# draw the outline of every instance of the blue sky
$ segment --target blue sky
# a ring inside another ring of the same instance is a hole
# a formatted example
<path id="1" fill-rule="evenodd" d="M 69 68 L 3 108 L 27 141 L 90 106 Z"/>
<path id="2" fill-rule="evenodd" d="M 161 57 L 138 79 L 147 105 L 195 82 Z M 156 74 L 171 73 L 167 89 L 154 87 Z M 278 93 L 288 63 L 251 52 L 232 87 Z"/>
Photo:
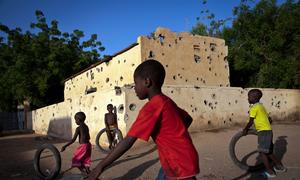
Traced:
<path id="1" fill-rule="evenodd" d="M 201 0 L 80 0 L 0 0 L 0 23 L 4 24 L 11 28 L 20 27 L 23 31 L 28 30 L 31 22 L 36 22 L 35 14 L 35 10 L 41 10 L 47 19 L 48 24 L 52 20 L 57 20 L 59 23 L 59 29 L 63 32 L 71 32 L 76 29 L 82 30 L 87 38 L 94 33 L 98 35 L 98 38 L 106 49 L 102 54 L 111 55 L 119 51 L 136 42 L 138 36 L 143 35 L 147 35 L 154 31 L 158 27 L 165 27 L 177 32 L 190 31 L 197 22 L 196 18 L 200 16 L 200 11 L 204 9 L 208 9 L 215 14 L 217 19 L 232 17 L 232 11 L 233 7 L 239 4 L 240 0 L 208 0 L 207 4 L 203 5 Z"/>

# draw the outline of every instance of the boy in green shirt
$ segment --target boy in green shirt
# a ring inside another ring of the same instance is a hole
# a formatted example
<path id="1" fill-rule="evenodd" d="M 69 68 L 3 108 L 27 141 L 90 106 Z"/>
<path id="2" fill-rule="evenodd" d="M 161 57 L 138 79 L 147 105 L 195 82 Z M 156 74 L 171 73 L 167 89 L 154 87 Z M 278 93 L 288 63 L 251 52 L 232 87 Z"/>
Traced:
<path id="1" fill-rule="evenodd" d="M 262 103 L 258 102 L 262 96 L 262 92 L 258 89 L 251 89 L 248 93 L 248 101 L 251 106 L 249 112 L 250 119 L 243 131 L 243 134 L 246 135 L 248 131 L 248 129 L 252 126 L 253 122 L 257 131 L 258 139 L 258 151 L 267 170 L 263 173 L 268 177 L 276 177 L 275 171 L 276 172 L 285 172 L 287 169 L 282 165 L 281 161 L 277 159 L 273 153 L 273 144 L 272 140 L 273 138 L 273 134 L 270 121 L 268 115 L 268 114 Z M 273 169 L 269 161 L 270 158 L 273 161 L 275 165 Z"/>

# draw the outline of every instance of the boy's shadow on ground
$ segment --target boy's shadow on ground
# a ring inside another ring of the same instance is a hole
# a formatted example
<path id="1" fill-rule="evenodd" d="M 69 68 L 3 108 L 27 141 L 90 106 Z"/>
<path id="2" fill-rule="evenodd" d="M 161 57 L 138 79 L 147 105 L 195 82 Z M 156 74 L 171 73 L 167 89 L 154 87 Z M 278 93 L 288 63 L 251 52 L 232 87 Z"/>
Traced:
<path id="1" fill-rule="evenodd" d="M 287 136 L 279 136 L 276 140 L 274 144 L 274 154 L 281 162 L 287 150 L 287 139 L 286 141 Z M 245 173 L 235 178 L 232 179 L 237 180 L 244 178 L 250 174 L 250 178 L 249 176 L 248 180 L 265 180 L 269 179 L 262 174 L 264 170 L 265 170 L 263 166 L 258 166 L 258 168 L 251 168 Z M 250 153 L 243 157 L 241 161 L 244 163 L 246 163 L 248 158 L 254 154 L 258 152 L 256 151 L 254 151 Z M 259 159 L 259 157 L 257 157 L 256 165 L 261 164 L 261 162 Z"/>

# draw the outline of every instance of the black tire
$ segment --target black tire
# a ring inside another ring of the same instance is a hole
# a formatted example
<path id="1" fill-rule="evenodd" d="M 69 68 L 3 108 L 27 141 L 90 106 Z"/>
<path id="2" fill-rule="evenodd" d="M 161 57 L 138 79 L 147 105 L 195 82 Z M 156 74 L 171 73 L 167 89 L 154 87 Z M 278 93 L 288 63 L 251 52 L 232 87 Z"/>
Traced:
<path id="1" fill-rule="evenodd" d="M 38 148 L 35 154 L 33 164 L 34 162 L 34 168 L 37 174 L 41 179 L 45 179 L 50 180 L 54 179 L 59 175 L 61 168 L 61 157 L 59 152 L 55 146 L 51 144 L 44 144 Z M 50 150 L 53 154 L 55 159 L 55 166 L 54 171 L 47 175 L 43 173 L 40 166 L 40 163 L 41 153 L 46 149 Z"/>
<path id="2" fill-rule="evenodd" d="M 229 153 L 231 158 L 235 165 L 236 165 L 240 168 L 244 170 L 250 171 L 262 168 L 263 166 L 263 164 L 262 163 L 256 164 L 258 165 L 251 166 L 245 163 L 244 163 L 237 158 L 235 150 L 236 143 L 243 137 L 243 133 L 244 132 L 240 131 L 236 133 L 232 138 L 229 145 Z M 257 131 L 253 129 L 250 129 L 247 134 L 248 135 L 257 135 Z"/>
<path id="3" fill-rule="evenodd" d="M 100 131 L 99 132 L 96 137 L 96 141 L 95 142 L 97 149 L 104 153 L 108 153 L 112 150 L 110 149 L 109 148 L 109 144 L 106 132 L 106 128 L 105 128 Z M 118 129 L 115 129 L 115 133 L 118 138 L 117 139 L 117 143 L 119 143 L 123 138 L 122 132 Z"/>

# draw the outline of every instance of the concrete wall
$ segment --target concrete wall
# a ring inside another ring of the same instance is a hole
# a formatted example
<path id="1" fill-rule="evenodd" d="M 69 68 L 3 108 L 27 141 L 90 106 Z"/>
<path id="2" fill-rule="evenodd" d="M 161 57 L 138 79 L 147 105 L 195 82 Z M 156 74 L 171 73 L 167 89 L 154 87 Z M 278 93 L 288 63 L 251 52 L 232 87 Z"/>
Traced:
<path id="1" fill-rule="evenodd" d="M 141 45 L 142 49 L 141 56 L 143 61 L 149 58 L 153 58 L 159 60 L 164 66 L 166 70 L 166 74 L 165 85 L 182 85 L 209 86 L 230 87 L 229 78 L 229 68 L 227 58 L 228 47 L 225 45 L 225 41 L 221 39 L 204 36 L 193 35 L 189 33 L 176 33 L 164 28 L 157 28 L 154 38 L 150 38 L 141 36 L 138 41 Z"/>
<path id="2" fill-rule="evenodd" d="M 32 111 L 31 116 L 33 129 L 40 134 L 47 134 L 67 139 L 71 138 L 77 126 L 73 118 L 75 113 L 79 111 L 84 111 L 87 117 L 86 122 L 90 128 L 91 142 L 94 143 L 96 135 L 104 126 L 104 115 L 107 111 L 106 106 L 110 103 L 117 107 L 118 111 L 118 118 L 119 126 L 124 136 L 137 116 L 138 112 L 146 101 L 141 101 L 137 99 L 133 87 L 133 73 L 138 64 L 149 58 L 153 58 L 159 60 L 164 66 L 166 70 L 166 77 L 163 89 L 164 93 L 169 96 L 181 107 L 190 113 L 194 119 L 191 129 L 217 128 L 226 127 L 238 124 L 245 124 L 248 120 L 248 114 L 247 89 L 229 87 L 229 72 L 227 58 L 227 47 L 224 40 L 215 38 L 200 36 L 194 36 L 188 33 L 175 33 L 163 28 L 158 28 L 154 37 L 149 38 L 143 36 L 139 37 L 137 42 L 124 50 L 112 56 L 108 61 L 96 64 L 78 74 L 71 77 L 66 80 L 64 93 L 66 101 Z M 300 110 L 297 102 L 300 102 L 300 90 L 273 89 L 263 89 L 264 96 L 262 100 L 273 119 L 279 121 L 298 119 Z"/>
<path id="3" fill-rule="evenodd" d="M 191 130 L 207 129 L 214 128 L 223 128 L 241 124 L 243 125 L 247 123 L 249 119 L 248 114 L 249 106 L 247 98 L 248 89 L 228 87 L 209 87 L 201 86 L 203 87 L 183 86 L 165 86 L 162 91 L 174 100 L 177 104 L 179 106 L 187 111 L 193 117 L 194 121 L 191 126 Z M 300 120 L 300 105 L 296 102 L 300 102 L 300 90 L 278 89 L 260 89 L 264 92 L 261 101 L 265 106 L 270 115 L 274 121 L 285 121 Z M 126 111 L 128 129 L 137 116 L 138 112 L 145 102 L 146 101 L 139 101 L 135 95 L 133 88 L 132 90 L 126 92 L 127 96 L 126 101 L 128 111 Z M 130 107 L 136 107 L 130 111 Z"/>

